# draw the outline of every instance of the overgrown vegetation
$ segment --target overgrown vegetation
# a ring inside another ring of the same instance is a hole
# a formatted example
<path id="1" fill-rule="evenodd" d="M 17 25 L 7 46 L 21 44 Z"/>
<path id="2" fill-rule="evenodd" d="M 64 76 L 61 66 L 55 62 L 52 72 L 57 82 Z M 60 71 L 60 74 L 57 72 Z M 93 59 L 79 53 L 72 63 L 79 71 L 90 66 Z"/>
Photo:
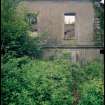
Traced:
<path id="1" fill-rule="evenodd" d="M 35 38 L 33 38 L 28 35 L 28 31 L 29 31 L 31 26 L 28 23 L 25 18 L 25 14 L 20 16 L 18 13 L 17 15 L 16 8 L 19 2 L 17 4 L 17 0 L 16 1 L 12 0 L 2 0 L 1 3 L 1 14 L 2 12 L 1 17 L 1 50 L 2 54 L 4 54 L 6 56 L 11 55 L 19 57 L 22 56 L 26 55 L 29 56 L 37 58 L 41 56 L 41 46 L 39 45 L 40 41 L 40 38 L 39 37 Z"/>
<path id="2" fill-rule="evenodd" d="M 102 79 L 103 71 L 103 67 L 101 63 L 95 61 L 81 68 L 79 64 L 72 64 L 71 62 L 67 62 L 66 60 L 43 61 L 44 60 L 31 60 L 31 59 L 27 57 L 23 57 L 21 58 L 17 58 L 9 59 L 8 63 L 2 64 L 2 101 L 3 105 L 72 105 L 73 101 L 75 100 L 72 92 L 75 87 L 73 87 L 73 81 L 75 81 L 77 85 L 78 90 L 81 94 L 80 95 L 80 101 L 78 105 L 102 105 L 103 103 L 103 83 L 101 77 Z"/>
<path id="3" fill-rule="evenodd" d="M 98 20 L 97 19 L 98 24 L 97 22 L 98 25 L 94 31 L 95 31 L 95 37 L 96 45 L 103 45 L 104 39 L 104 4 L 100 4 L 99 1 L 101 0 L 93 0 L 93 3 L 95 11 L 95 16 Z M 98 2 L 98 3 L 97 4 L 97 2 Z"/>
<path id="4" fill-rule="evenodd" d="M 54 57 L 58 59 L 55 59 L 47 61 L 40 59 L 42 50 L 40 44 L 40 39 L 39 37 L 35 38 L 31 37 L 28 34 L 29 29 L 30 31 L 30 26 L 27 22 L 24 16 L 26 15 L 19 16 L 16 11 L 16 8 L 19 2 L 18 0 L 1 0 L 1 33 L 1 49 L 2 53 L 1 66 L 1 104 L 4 105 L 72 105 L 73 103 L 76 99 L 73 92 L 76 90 L 79 94 L 78 99 L 79 97 L 78 103 L 75 105 L 103 105 L 103 72 L 103 64 L 101 61 L 97 60 L 88 63 L 81 67 L 82 66 L 78 63 L 75 64 L 65 59 L 66 58 L 68 58 L 68 54 L 64 52 L 64 58 L 59 58 L 62 56 Z"/>
<path id="5" fill-rule="evenodd" d="M 56 62 L 48 62 L 37 60 L 31 60 L 30 58 L 24 57 L 22 58 L 15 59 L 11 59 L 5 64 L 1 66 L 3 66 L 2 68 L 4 72 L 2 74 L 2 85 L 3 83 L 2 90 L 2 103 L 6 105 L 53 105 L 51 104 L 55 105 L 68 104 L 68 105 L 72 103 L 72 98 L 71 91 L 69 91 L 71 85 L 71 81 L 70 77 L 71 77 L 70 71 L 68 71 L 68 66 L 65 65 L 68 65 L 64 62 L 61 63 L 65 63 L 62 65 Z"/>
<path id="6" fill-rule="evenodd" d="M 104 84 L 103 79 L 104 81 L 103 77 L 104 79 L 103 75 L 104 77 L 104 67 L 101 62 L 100 64 L 98 60 L 98 62 L 96 61 L 94 61 L 88 64 L 84 67 L 84 71 L 82 72 L 86 75 L 82 75 L 84 79 L 83 79 L 84 81 L 79 84 L 79 88 L 80 96 L 79 104 L 77 105 L 103 105 L 104 103 Z"/>

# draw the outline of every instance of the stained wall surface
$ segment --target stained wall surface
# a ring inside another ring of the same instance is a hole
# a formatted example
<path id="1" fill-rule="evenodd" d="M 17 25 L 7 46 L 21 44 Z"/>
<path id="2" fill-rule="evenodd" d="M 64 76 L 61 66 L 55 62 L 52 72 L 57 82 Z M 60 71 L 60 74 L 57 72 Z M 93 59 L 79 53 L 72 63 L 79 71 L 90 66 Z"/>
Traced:
<path id="1" fill-rule="evenodd" d="M 70 61 L 77 62 L 79 62 L 92 61 L 97 59 L 103 61 L 103 57 L 104 59 L 103 54 L 100 54 L 100 49 L 46 49 L 44 50 L 43 51 L 43 58 L 46 59 L 50 59 L 51 57 L 58 58 L 63 59 L 61 58 L 66 59 L 70 59 Z M 65 56 L 66 53 L 66 58 Z"/>
<path id="2" fill-rule="evenodd" d="M 48 43 L 46 44 L 49 45 L 63 44 L 76 45 L 93 45 L 93 36 L 94 14 L 94 9 L 92 3 L 86 0 L 76 0 L 72 1 L 62 0 L 47 0 L 45 1 L 25 1 L 20 3 L 20 6 L 24 6 L 27 10 L 29 12 L 38 12 L 38 32 L 40 33 L 47 32 L 48 35 L 46 37 Z M 102 56 L 100 54 L 100 49 L 67 49 L 69 50 L 61 49 L 63 50 L 55 49 L 45 49 L 43 52 L 43 57 L 46 59 L 52 56 L 57 56 L 57 53 L 59 56 L 62 52 L 63 51 L 72 54 L 72 58 L 73 58 L 75 62 L 77 58 L 76 57 L 78 54 L 78 59 L 81 61 L 88 60 L 92 60 L 98 57 L 98 58 L 102 58 Z M 74 13 L 76 14 L 75 31 L 75 36 L 74 40 L 64 40 L 64 29 L 65 31 L 64 22 L 64 14 L 67 13 Z"/>
<path id="3" fill-rule="evenodd" d="M 91 2 L 79 1 L 68 1 L 64 0 L 60 1 L 51 1 L 47 0 L 49 1 L 25 1 L 20 4 L 21 5 L 25 5 L 28 11 L 33 12 L 39 12 L 38 19 L 38 31 L 41 32 L 48 32 L 47 39 L 50 44 L 51 42 L 56 43 L 65 44 L 69 44 L 73 41 L 69 40 L 64 40 L 64 13 L 76 13 L 76 17 L 75 32 L 75 39 L 76 39 L 75 43 L 86 44 L 91 44 L 93 40 L 93 33 L 94 15 L 94 11 L 93 6 Z"/>

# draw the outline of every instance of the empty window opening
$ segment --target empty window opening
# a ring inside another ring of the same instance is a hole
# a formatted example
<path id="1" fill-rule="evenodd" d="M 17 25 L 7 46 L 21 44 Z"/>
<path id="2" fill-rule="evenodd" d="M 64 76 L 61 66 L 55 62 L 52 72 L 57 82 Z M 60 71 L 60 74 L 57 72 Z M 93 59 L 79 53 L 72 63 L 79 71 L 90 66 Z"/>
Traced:
<path id="1" fill-rule="evenodd" d="M 76 18 L 75 17 L 75 13 L 65 13 L 64 16 L 64 39 L 66 40 L 73 39 L 75 36 L 75 24 Z"/>
<path id="2" fill-rule="evenodd" d="M 26 17 L 26 21 L 30 26 L 30 31 L 29 35 L 33 37 L 39 36 L 38 35 L 38 23 L 37 19 L 38 15 L 34 13 L 27 13 Z"/>
<path id="3" fill-rule="evenodd" d="M 27 21 L 30 25 L 34 25 L 37 24 L 37 16 L 36 15 L 32 13 L 28 13 L 26 17 Z"/>

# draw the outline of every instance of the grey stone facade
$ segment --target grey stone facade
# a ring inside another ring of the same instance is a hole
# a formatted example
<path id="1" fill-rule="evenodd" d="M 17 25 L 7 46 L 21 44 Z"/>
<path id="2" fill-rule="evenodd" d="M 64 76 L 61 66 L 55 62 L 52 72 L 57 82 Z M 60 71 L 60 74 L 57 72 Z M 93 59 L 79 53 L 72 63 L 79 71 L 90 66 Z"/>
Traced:
<path id="1" fill-rule="evenodd" d="M 42 0 L 36 1 L 28 0 L 21 3 L 20 6 L 23 5 L 27 8 L 28 12 L 37 12 L 39 13 L 37 19 L 38 20 L 37 24 L 38 32 L 41 33 L 45 32 L 49 35 L 45 36 L 45 38 L 46 41 L 48 46 L 66 45 L 72 46 L 79 45 L 93 45 L 94 47 L 94 11 L 93 4 L 88 0 Z M 63 50 L 57 49 L 59 50 L 53 49 L 45 49 L 43 54 L 46 59 L 54 55 L 59 54 L 63 51 L 72 53 L 74 61 L 77 59 L 76 56 L 76 55 L 80 56 L 78 58 L 80 61 L 85 59 L 90 60 L 94 59 L 98 57 L 98 58 L 102 57 L 99 52 L 101 50 L 97 49 L 77 49 L 73 50 L 73 49 L 66 50 L 62 49 Z M 73 28 L 72 26 L 65 26 L 64 19 L 64 14 L 66 13 L 75 13 L 76 19 L 74 27 L 75 29 L 75 34 L 73 38 L 73 39 L 68 40 L 64 40 L 64 37 L 65 29 L 72 27 Z M 34 30 L 34 27 L 33 28 Z"/>
<path id="2" fill-rule="evenodd" d="M 25 1 L 24 4 L 27 7 L 28 11 L 33 12 L 39 12 L 38 19 L 38 32 L 47 32 L 48 34 L 47 38 L 46 38 L 48 42 L 51 42 L 52 39 L 52 42 L 55 42 L 59 44 L 68 44 L 72 45 L 73 42 L 75 42 L 75 44 L 93 44 L 93 33 L 94 15 L 94 11 L 92 3 L 88 1 L 84 1 L 70 0 L 72 1 L 64 0 L 47 0 L 43 1 Z M 75 13 L 76 15 L 75 32 L 75 40 L 64 40 L 64 14 L 67 13 Z M 52 44 L 54 43 L 50 43 Z"/>

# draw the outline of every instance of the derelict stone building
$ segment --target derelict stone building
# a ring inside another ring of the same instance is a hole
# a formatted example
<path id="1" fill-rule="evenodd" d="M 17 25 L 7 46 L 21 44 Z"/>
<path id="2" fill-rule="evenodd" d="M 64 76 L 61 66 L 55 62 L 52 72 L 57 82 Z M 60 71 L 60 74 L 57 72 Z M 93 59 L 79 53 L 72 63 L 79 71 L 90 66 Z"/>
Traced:
<path id="1" fill-rule="evenodd" d="M 68 47 L 76 46 L 89 45 L 93 46 L 94 44 L 94 11 L 93 4 L 88 0 L 36 0 L 38 1 L 31 0 L 27 0 L 23 2 L 22 1 L 21 5 L 24 4 L 28 11 L 28 13 L 37 13 L 37 17 L 36 18 L 33 22 L 32 33 L 33 31 L 33 36 L 39 33 L 45 33 L 48 35 L 43 36 L 43 40 L 46 42 L 46 46 L 66 46 L 64 47 L 70 46 Z M 85 51 L 85 55 L 88 54 L 92 55 L 92 57 L 97 55 L 96 51 L 94 51 L 94 54 L 91 54 L 90 49 L 89 51 Z M 50 51 L 45 50 L 46 54 L 44 55 L 50 55 L 53 50 L 50 49 Z M 84 52 L 79 49 L 79 54 L 82 57 L 81 53 Z M 50 54 L 48 54 L 49 52 Z"/>

